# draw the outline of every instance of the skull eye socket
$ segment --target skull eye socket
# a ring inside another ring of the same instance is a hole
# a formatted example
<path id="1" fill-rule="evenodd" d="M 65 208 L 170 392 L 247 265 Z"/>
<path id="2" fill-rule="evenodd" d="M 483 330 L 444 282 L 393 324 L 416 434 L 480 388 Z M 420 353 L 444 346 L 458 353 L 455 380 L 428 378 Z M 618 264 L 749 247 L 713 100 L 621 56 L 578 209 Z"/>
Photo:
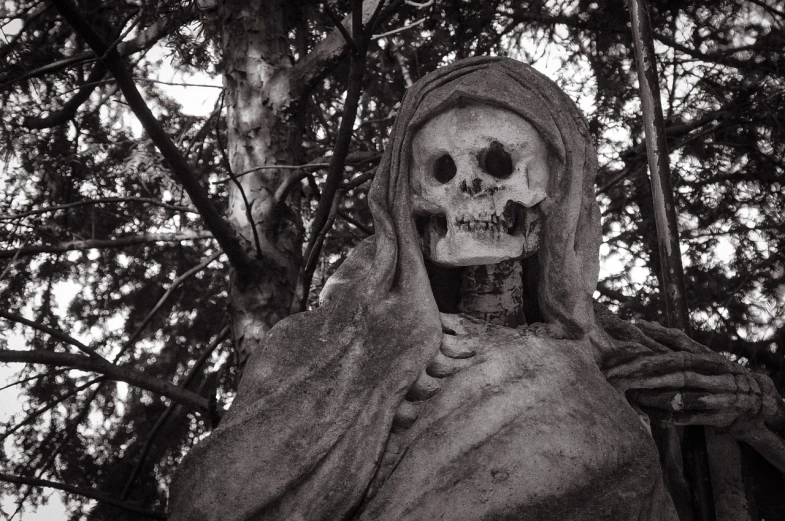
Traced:
<path id="1" fill-rule="evenodd" d="M 449 154 L 444 154 L 436 160 L 433 166 L 433 175 L 437 181 L 443 184 L 448 182 L 456 175 L 457 169 L 454 161 Z"/>
<path id="2" fill-rule="evenodd" d="M 502 144 L 497 141 L 493 141 L 488 148 L 483 150 L 478 156 L 478 160 L 481 167 L 487 173 L 496 178 L 503 179 L 509 177 L 513 172 L 513 163 L 511 155 L 505 150 Z"/>

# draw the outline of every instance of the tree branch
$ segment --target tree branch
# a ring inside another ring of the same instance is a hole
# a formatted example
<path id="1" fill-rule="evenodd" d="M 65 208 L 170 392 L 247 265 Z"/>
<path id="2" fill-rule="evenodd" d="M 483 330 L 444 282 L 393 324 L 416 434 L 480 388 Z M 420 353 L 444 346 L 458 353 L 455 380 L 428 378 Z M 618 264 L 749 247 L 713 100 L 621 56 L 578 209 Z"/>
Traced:
<path id="1" fill-rule="evenodd" d="M 316 85 L 326 72 L 336 65 L 345 55 L 349 47 L 344 38 L 341 29 L 336 28 L 293 66 L 278 73 L 282 77 L 277 81 L 285 81 L 291 88 L 296 90 L 296 98 L 308 93 Z M 365 24 L 370 21 L 379 5 L 384 0 L 367 0 L 363 2 L 362 13 L 362 20 Z M 352 16 L 350 12 L 344 19 L 341 26 L 347 33 L 353 31 Z"/>
<path id="2" fill-rule="evenodd" d="M 200 213 L 206 225 L 227 255 L 230 262 L 242 276 L 252 268 L 252 262 L 234 230 L 218 212 L 210 200 L 208 194 L 186 160 L 147 105 L 137 88 L 131 75 L 118 52 L 109 48 L 98 33 L 88 23 L 71 0 L 50 0 L 60 13 L 93 50 L 97 55 L 105 56 L 104 63 L 113 75 L 125 97 L 128 104 L 163 157 L 176 179 L 188 194 L 194 206 Z"/>
<path id="3" fill-rule="evenodd" d="M 361 21 L 365 11 L 362 0 L 353 0 L 352 5 L 353 29 L 352 39 L 358 47 L 356 52 L 351 53 L 351 58 L 346 99 L 337 137 L 320 198 L 311 227 L 311 236 L 304 256 L 306 260 L 296 286 L 291 311 L 295 313 L 306 309 L 308 296 L 313 275 L 324 239 L 334 219 L 339 201 L 336 197 L 340 188 L 351 141 L 355 121 L 362 92 L 362 84 L 365 71 L 369 37 L 364 33 Z M 375 5 L 371 17 L 376 12 Z"/>
<path id="4" fill-rule="evenodd" d="M 178 11 L 178 16 L 164 18 L 150 25 L 138 35 L 132 39 L 121 42 L 116 46 L 117 54 L 122 57 L 129 56 L 152 46 L 159 40 L 169 34 L 172 30 L 197 18 L 198 12 L 195 1 Z M 97 59 L 96 53 L 88 50 L 62 59 L 24 73 L 20 76 L 0 79 L 0 91 L 4 90 L 14 84 L 33 78 L 56 72 L 68 67 Z"/>
<path id="5" fill-rule="evenodd" d="M 71 241 L 48 245 L 37 245 L 7 250 L 0 250 L 0 258 L 6 258 L 13 257 L 18 252 L 22 255 L 34 255 L 44 253 L 61 253 L 71 251 L 80 251 L 92 249 L 119 248 L 139 244 L 159 242 L 178 242 L 188 240 L 198 240 L 213 239 L 213 234 L 209 232 L 184 232 L 182 233 L 156 233 L 125 237 L 114 239 L 97 239 L 78 241 Z"/>
<path id="6" fill-rule="evenodd" d="M 224 253 L 219 251 L 215 253 L 196 266 L 188 270 L 174 280 L 164 294 L 129 338 L 125 345 L 130 346 L 137 340 L 145 328 L 176 288 L 184 281 L 195 274 L 201 271 Z"/>
<path id="7" fill-rule="evenodd" d="M 25 318 L 19 315 L 0 310 L 0 317 L 4 318 L 9 321 L 20 323 L 27 326 L 45 333 L 52 337 L 75 347 L 89 356 L 94 359 L 107 362 L 107 360 L 97 353 L 95 350 L 63 332 Z"/>
<path id="8" fill-rule="evenodd" d="M 7 482 L 23 485 L 52 488 L 98 501 L 132 513 L 145 516 L 154 519 L 165 521 L 167 518 L 166 513 L 154 511 L 144 509 L 133 504 L 117 500 L 109 495 L 90 489 L 86 489 L 63 483 L 41 479 L 9 474 L 0 472 L 0 480 Z"/>
<path id="9" fill-rule="evenodd" d="M 167 408 L 159 417 L 151 429 L 146 440 L 139 457 L 125 485 L 121 494 L 121 499 L 126 500 L 130 494 L 133 485 L 139 475 L 152 447 L 154 441 L 162 427 L 174 413 L 178 406 L 176 403 L 171 403 Z M 183 389 L 187 389 L 201 369 L 218 346 L 228 337 L 231 330 L 229 326 L 225 326 L 221 331 L 213 340 L 202 353 L 188 372 L 183 381 L 179 383 L 179 387 Z"/>
<path id="10" fill-rule="evenodd" d="M 107 198 L 91 199 L 65 204 L 36 209 L 13 214 L 0 215 L 0 221 L 9 220 L 14 220 L 34 215 L 38 215 L 81 206 L 111 203 L 116 203 L 137 202 L 181 212 L 198 213 L 194 208 L 186 206 L 174 205 L 162 202 L 155 199 L 136 197 L 109 197 Z"/>
<path id="11" fill-rule="evenodd" d="M 328 16 L 342 36 L 346 44 L 353 52 L 357 52 L 358 48 L 349 32 L 342 22 L 332 10 L 328 2 L 325 2 L 323 8 L 326 15 Z"/>
<path id="12" fill-rule="evenodd" d="M 30 414 L 23 420 L 7 431 L 0 437 L 0 441 L 4 440 L 9 436 L 44 413 L 54 408 L 59 404 L 76 395 L 83 390 L 95 384 L 104 380 L 103 376 L 94 378 L 83 384 L 75 388 L 71 391 L 62 396 L 50 399 L 47 405 L 37 410 Z"/>
<path id="13" fill-rule="evenodd" d="M 611 25 L 600 27 L 580 18 L 578 14 L 567 15 L 563 14 L 540 13 L 523 10 L 511 12 L 500 9 L 496 12 L 508 17 L 517 23 L 534 22 L 549 25 L 561 24 L 583 30 L 622 33 L 627 31 L 626 27 L 619 25 Z M 704 53 L 680 43 L 668 36 L 653 32 L 653 38 L 659 42 L 674 49 L 674 50 L 705 62 L 723 65 L 743 70 L 756 69 L 759 64 L 731 57 L 734 52 L 742 50 L 767 50 L 754 46 L 745 46 L 745 49 L 726 49 L 709 53 Z M 779 72 L 773 70 L 769 72 L 775 73 Z"/>
<path id="14" fill-rule="evenodd" d="M 45 117 L 25 117 L 22 122 L 22 126 L 31 129 L 40 129 L 49 128 L 61 125 L 73 118 L 80 106 L 86 102 L 99 84 L 99 82 L 107 72 L 105 67 L 100 63 L 96 63 L 93 67 L 89 76 L 85 83 L 72 98 L 65 102 L 62 107 L 58 110 L 51 111 L 49 115 Z"/>
<path id="15" fill-rule="evenodd" d="M 329 160 L 333 156 L 322 156 L 307 163 L 298 165 L 265 165 L 256 167 L 233 175 L 237 178 L 251 173 L 263 170 L 287 170 L 318 169 L 330 166 Z M 371 161 L 379 160 L 382 155 L 376 152 L 356 151 L 348 154 L 346 158 L 346 164 L 360 164 Z M 213 184 L 217 184 L 232 181 L 231 176 L 213 181 Z"/>
<path id="16" fill-rule="evenodd" d="M 121 381 L 166 397 L 181 404 L 196 408 L 200 413 L 207 413 L 209 408 L 207 399 L 195 393 L 180 388 L 172 383 L 146 374 L 130 367 L 118 366 L 107 361 L 92 359 L 87 356 L 39 350 L 0 350 L 0 363 L 19 363 L 40 364 L 50 366 L 67 366 L 71 368 L 101 374 L 110 380 Z"/>

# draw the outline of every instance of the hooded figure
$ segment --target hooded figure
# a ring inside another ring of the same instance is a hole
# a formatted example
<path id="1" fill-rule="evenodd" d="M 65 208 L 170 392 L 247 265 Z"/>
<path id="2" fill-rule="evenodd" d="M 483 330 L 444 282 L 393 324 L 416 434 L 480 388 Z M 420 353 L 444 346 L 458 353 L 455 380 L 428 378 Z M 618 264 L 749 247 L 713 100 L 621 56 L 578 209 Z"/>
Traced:
<path id="1" fill-rule="evenodd" d="M 676 520 L 673 504 L 664 488 L 656 447 L 633 409 L 605 380 L 598 367 L 614 353 L 614 342 L 598 323 L 591 305 L 599 270 L 600 222 L 594 191 L 596 157 L 585 121 L 575 105 L 553 82 L 526 65 L 509 59 L 484 57 L 461 61 L 424 77 L 408 90 L 368 197 L 376 232 L 357 248 L 325 286 L 320 308 L 286 318 L 274 327 L 248 363 L 235 400 L 218 428 L 187 455 L 170 485 L 170 520 L 237 520 L 445 519 Z M 422 370 L 439 351 L 443 328 L 413 218 L 409 176 L 413 135 L 425 122 L 457 104 L 466 102 L 510 110 L 525 119 L 539 132 L 551 155 L 547 199 L 539 205 L 545 220 L 536 262 L 527 262 L 538 319 L 544 324 L 536 333 L 457 320 L 458 334 L 478 337 L 481 344 L 473 366 L 446 381 L 440 393 L 427 404 L 410 430 L 391 434 L 395 412 Z"/>

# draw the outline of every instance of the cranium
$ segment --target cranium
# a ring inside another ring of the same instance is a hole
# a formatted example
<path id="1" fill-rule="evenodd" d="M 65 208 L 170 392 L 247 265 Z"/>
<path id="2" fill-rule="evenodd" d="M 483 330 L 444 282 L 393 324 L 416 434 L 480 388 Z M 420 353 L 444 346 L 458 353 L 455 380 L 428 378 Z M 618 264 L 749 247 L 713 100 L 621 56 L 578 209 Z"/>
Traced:
<path id="1" fill-rule="evenodd" d="M 426 257 L 438 264 L 449 266 L 493 264 L 506 260 L 528 256 L 537 250 L 542 226 L 542 214 L 536 206 L 547 197 L 548 167 L 547 147 L 537 130 L 525 119 L 511 111 L 483 104 L 460 104 L 429 119 L 413 137 L 411 181 L 416 219 Z"/>

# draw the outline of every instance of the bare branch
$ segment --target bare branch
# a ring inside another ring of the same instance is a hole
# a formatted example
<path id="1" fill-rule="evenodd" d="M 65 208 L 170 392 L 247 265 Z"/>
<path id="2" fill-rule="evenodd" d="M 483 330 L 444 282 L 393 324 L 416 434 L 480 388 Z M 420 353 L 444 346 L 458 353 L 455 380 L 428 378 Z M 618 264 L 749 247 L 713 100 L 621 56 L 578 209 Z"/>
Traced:
<path id="1" fill-rule="evenodd" d="M 323 75 L 342 59 L 348 50 L 348 46 L 341 33 L 340 29 L 336 28 L 293 66 L 278 73 L 283 76 L 280 79 L 285 81 L 292 89 L 296 89 L 299 94 L 307 93 L 314 87 Z M 382 0 L 368 0 L 363 2 L 362 15 L 363 23 L 367 23 L 373 16 L 377 7 Z M 350 13 L 342 22 L 342 27 L 348 32 L 353 30 Z"/>
<path id="2" fill-rule="evenodd" d="M 123 502 L 116 499 L 109 495 L 90 489 L 86 489 L 63 483 L 47 480 L 3 473 L 0 472 L 0 480 L 12 483 L 37 487 L 45 487 L 60 490 L 72 494 L 83 496 L 132 513 L 145 516 L 154 519 L 165 521 L 167 517 L 165 513 L 143 509 L 132 503 Z"/>
<path id="3" fill-rule="evenodd" d="M 108 380 L 122 381 L 137 387 L 159 394 L 184 405 L 195 408 L 203 413 L 207 413 L 209 408 L 207 399 L 195 393 L 180 388 L 170 382 L 153 377 L 131 367 L 115 365 L 107 361 L 92 359 L 87 356 L 39 350 L 0 350 L 0 363 L 19 363 L 40 364 L 50 366 L 63 366 L 104 375 Z"/>
<path id="4" fill-rule="evenodd" d="M 69 369 L 57 369 L 44 373 L 38 374 L 15 381 L 0 387 L 0 392 L 11 387 L 25 383 L 33 380 L 66 372 Z"/>
<path id="5" fill-rule="evenodd" d="M 133 485 L 139 474 L 152 447 L 152 445 L 157 435 L 163 426 L 174 413 L 179 405 L 171 403 L 167 408 L 159 417 L 153 426 L 150 431 L 134 468 L 125 485 L 121 494 L 121 499 L 126 500 L 130 494 Z M 218 346 L 228 337 L 231 330 L 229 326 L 225 326 L 221 331 L 205 349 L 188 372 L 183 381 L 178 384 L 183 389 L 187 389 L 201 369 Z"/>
<path id="6" fill-rule="evenodd" d="M 359 22 L 363 14 L 362 8 L 363 4 L 362 0 L 352 0 L 353 33 L 352 37 L 359 50 L 351 54 L 346 101 L 328 171 L 312 224 L 311 235 L 304 257 L 306 261 L 298 280 L 291 309 L 292 313 L 305 310 L 311 282 L 324 239 L 334 220 L 340 198 L 339 190 L 341 185 L 353 132 L 354 124 L 363 88 L 362 84 L 365 71 L 368 39 Z"/>
<path id="7" fill-rule="evenodd" d="M 118 55 L 122 57 L 129 56 L 150 47 L 175 29 L 196 19 L 199 14 L 194 2 L 178 10 L 178 16 L 164 18 L 152 24 L 134 38 L 118 43 L 116 50 Z M 84 51 L 29 71 L 17 77 L 0 79 L 0 91 L 4 90 L 11 85 L 33 78 L 56 72 L 71 66 L 91 61 L 97 58 L 96 53 L 92 51 Z"/>
<path id="8" fill-rule="evenodd" d="M 0 317 L 10 321 L 19 323 L 40 331 L 67 344 L 72 345 L 92 358 L 106 362 L 108 361 L 95 351 L 95 350 L 63 332 L 15 314 L 0 310 Z"/>
<path id="9" fill-rule="evenodd" d="M 369 171 L 357 176 L 352 179 L 345 182 L 343 188 L 347 191 L 351 190 L 371 180 L 375 177 L 377 169 L 375 167 L 373 170 Z"/>
<path id="10" fill-rule="evenodd" d="M 367 236 L 373 235 L 373 230 L 372 230 L 350 215 L 346 212 L 338 210 L 337 215 L 361 232 Z"/>
<path id="11" fill-rule="evenodd" d="M 623 33 L 627 31 L 627 27 L 620 25 L 607 25 L 602 27 L 582 19 L 579 14 L 560 14 L 539 13 L 520 9 L 513 12 L 498 8 L 497 13 L 512 19 L 517 23 L 534 22 L 549 25 L 556 25 L 561 24 L 583 30 Z M 760 64 L 750 61 L 738 59 L 730 56 L 740 50 L 755 50 L 762 51 L 769 50 L 759 46 L 745 46 L 745 49 L 738 49 L 732 48 L 705 53 L 678 42 L 671 37 L 657 32 L 653 32 L 653 38 L 681 53 L 705 62 L 719 64 L 742 70 L 756 69 L 760 67 Z M 781 72 L 772 69 L 767 72 L 781 74 Z"/>
<path id="12" fill-rule="evenodd" d="M 20 249 L 18 249 L 11 259 L 9 263 L 5 267 L 0 275 L 0 281 L 2 281 L 5 277 L 8 274 L 20 255 Z M 30 239 L 26 239 L 22 246 L 23 249 L 26 246 Z"/>
<path id="13" fill-rule="evenodd" d="M 317 169 L 327 167 L 331 164 L 327 161 L 333 156 L 325 156 L 315 159 L 309 163 L 298 165 L 266 165 L 253 168 L 234 175 L 238 178 L 245 175 L 262 170 L 284 170 Z M 381 154 L 374 152 L 366 152 L 360 151 L 347 154 L 346 164 L 359 164 L 379 159 L 381 158 Z M 217 184 L 232 181 L 231 176 L 213 181 L 213 184 Z"/>
<path id="14" fill-rule="evenodd" d="M 161 124 L 154 115 L 137 89 L 132 76 L 117 51 L 111 50 L 96 31 L 91 27 L 71 0 L 50 0 L 60 13 L 93 50 L 97 55 L 106 56 L 104 63 L 116 80 L 128 103 L 149 136 L 160 152 L 176 179 L 189 195 L 193 204 L 200 213 L 206 224 L 228 257 L 230 262 L 242 276 L 252 268 L 252 262 L 234 230 L 217 211 L 204 188 L 183 155 L 169 137 Z"/>
<path id="15" fill-rule="evenodd" d="M 349 32 L 342 22 L 332 10 L 328 2 L 325 2 L 323 9 L 326 15 L 328 16 L 342 36 L 345 42 L 353 52 L 357 52 L 358 48 Z"/>
<path id="16" fill-rule="evenodd" d="M 427 17 L 424 17 L 410 24 L 387 32 L 378 34 L 372 36 L 373 39 L 378 39 L 390 36 L 406 31 L 410 29 L 418 26 L 424 23 L 427 19 Z"/>
<path id="17" fill-rule="evenodd" d="M 80 251 L 92 249 L 119 248 L 139 244 L 159 242 L 179 242 L 189 240 L 198 240 L 213 239 L 213 234 L 209 232 L 182 232 L 180 233 L 156 233 L 131 236 L 114 239 L 97 239 L 78 241 L 71 241 L 48 245 L 37 245 L 7 250 L 0 250 L 0 258 L 6 258 L 13 257 L 18 251 L 22 255 L 34 255 L 44 253 L 61 253 L 71 251 Z"/>
<path id="18" fill-rule="evenodd" d="M 181 285 L 183 281 L 201 271 L 214 261 L 224 253 L 219 251 L 215 253 L 196 266 L 183 273 L 172 282 L 167 290 L 130 337 L 124 346 L 131 346 L 139 337 L 145 328 L 177 287 Z"/>
<path id="19" fill-rule="evenodd" d="M 75 388 L 71 391 L 60 397 L 50 399 L 47 405 L 37 410 L 30 414 L 23 420 L 7 431 L 0 437 L 0 441 L 4 440 L 9 436 L 31 422 L 36 418 L 60 404 L 85 389 L 95 384 L 104 380 L 103 376 L 94 378 L 83 384 Z"/>
<path id="20" fill-rule="evenodd" d="M 181 212 L 198 213 L 194 208 L 186 206 L 174 205 L 162 202 L 155 199 L 136 197 L 107 197 L 109 198 L 90 199 L 67 204 L 53 206 L 31 210 L 14 214 L 0 215 L 0 221 L 9 220 L 14 220 L 29 216 L 43 214 L 71 208 L 89 205 L 94 205 L 110 203 L 117 203 L 136 202 L 148 204 L 163 208 Z"/>
<path id="21" fill-rule="evenodd" d="M 137 81 L 174 86 L 191 87 L 210 88 L 223 90 L 225 88 L 223 86 L 210 84 L 200 83 L 172 82 L 149 78 L 134 76 L 133 79 Z"/>
<path id="22" fill-rule="evenodd" d="M 51 111 L 49 115 L 45 117 L 25 117 L 22 122 L 22 126 L 31 129 L 40 129 L 49 128 L 61 125 L 72 119 L 78 110 L 89 98 L 107 71 L 105 67 L 100 62 L 95 64 L 85 84 L 80 87 L 78 91 L 72 98 L 65 102 L 59 110 Z"/>

